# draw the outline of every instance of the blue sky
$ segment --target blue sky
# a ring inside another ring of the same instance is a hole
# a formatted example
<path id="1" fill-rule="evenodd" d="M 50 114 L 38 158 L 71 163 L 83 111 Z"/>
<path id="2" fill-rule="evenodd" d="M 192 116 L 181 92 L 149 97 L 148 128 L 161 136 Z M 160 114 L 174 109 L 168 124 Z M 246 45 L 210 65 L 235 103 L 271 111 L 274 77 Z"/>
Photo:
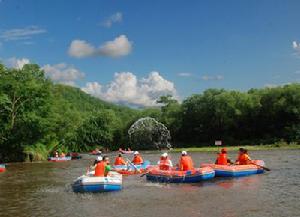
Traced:
<path id="1" fill-rule="evenodd" d="M 300 1 L 253 0 L 233 1 L 193 1 L 165 0 L 139 1 L 122 0 L 110 1 L 62 1 L 56 0 L 32 1 L 0 0 L 0 57 L 3 62 L 15 66 L 29 61 L 40 64 L 54 81 L 80 86 L 87 92 L 109 101 L 141 105 L 151 105 L 159 95 L 170 93 L 182 99 L 194 93 L 199 93 L 208 88 L 220 88 L 246 90 L 250 88 L 276 85 L 300 81 L 300 30 L 299 26 L 300 16 Z"/>

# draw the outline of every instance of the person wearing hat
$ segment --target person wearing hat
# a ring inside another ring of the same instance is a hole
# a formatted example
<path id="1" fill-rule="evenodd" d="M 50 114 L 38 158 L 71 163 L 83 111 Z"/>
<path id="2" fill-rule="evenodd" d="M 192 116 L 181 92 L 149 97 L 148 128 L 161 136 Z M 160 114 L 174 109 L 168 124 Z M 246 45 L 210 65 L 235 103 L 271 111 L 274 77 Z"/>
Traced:
<path id="1" fill-rule="evenodd" d="M 93 176 L 102 177 L 107 176 L 108 172 L 112 170 L 110 164 L 109 158 L 107 156 L 103 156 L 102 160 L 98 163 L 97 164 L 95 168 L 95 175 Z"/>
<path id="2" fill-rule="evenodd" d="M 227 156 L 227 152 L 226 148 L 222 148 L 220 154 L 219 152 L 215 163 L 215 164 L 220 165 L 227 165 L 229 162 L 229 164 L 231 163 L 230 158 L 229 160 Z"/>
<path id="3" fill-rule="evenodd" d="M 158 160 L 158 165 L 160 170 L 170 170 L 173 166 L 172 162 L 169 158 L 167 153 L 163 153 L 161 156 L 159 162 Z"/>
<path id="4" fill-rule="evenodd" d="M 186 171 L 194 169 L 192 158 L 188 155 L 186 151 L 182 151 L 182 153 L 179 163 L 179 170 L 184 171 Z"/>
<path id="5" fill-rule="evenodd" d="M 118 157 L 116 157 L 114 164 L 115 165 L 126 165 L 126 162 L 122 156 L 121 152 L 119 155 L 118 153 Z"/>
<path id="6" fill-rule="evenodd" d="M 97 164 L 101 162 L 103 158 L 101 157 L 103 156 L 97 156 L 93 164 L 93 165 L 90 166 L 89 170 L 91 171 L 95 170 Z"/>
<path id="7" fill-rule="evenodd" d="M 134 153 L 134 157 L 132 161 L 132 163 L 135 165 L 139 165 L 144 163 L 142 162 L 144 162 L 142 157 L 141 156 L 138 151 L 135 151 Z"/>

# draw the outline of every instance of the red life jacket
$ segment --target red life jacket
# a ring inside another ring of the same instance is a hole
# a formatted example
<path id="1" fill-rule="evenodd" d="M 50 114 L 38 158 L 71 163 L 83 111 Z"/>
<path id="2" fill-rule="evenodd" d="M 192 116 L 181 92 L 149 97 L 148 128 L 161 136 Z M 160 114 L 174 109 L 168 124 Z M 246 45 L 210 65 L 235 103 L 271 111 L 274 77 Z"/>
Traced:
<path id="1" fill-rule="evenodd" d="M 193 162 L 190 156 L 182 156 L 180 160 L 179 166 L 180 164 L 180 170 L 184 171 L 191 170 L 195 167 L 193 167 Z"/>
<path id="2" fill-rule="evenodd" d="M 141 156 L 139 155 L 135 155 L 133 159 L 132 163 L 136 165 L 143 164 L 143 160 Z"/>
<path id="3" fill-rule="evenodd" d="M 125 160 L 121 157 L 117 157 L 115 160 L 114 165 L 125 165 L 126 164 Z"/>
<path id="4" fill-rule="evenodd" d="M 105 171 L 106 163 L 104 161 L 100 161 L 96 166 L 95 170 L 95 174 L 94 176 L 100 177 L 104 177 L 105 175 Z"/>
<path id="5" fill-rule="evenodd" d="M 220 165 L 227 165 L 227 154 L 225 153 L 220 153 L 219 155 L 218 153 L 217 164 Z"/>
<path id="6" fill-rule="evenodd" d="M 161 158 L 159 164 L 159 169 L 162 170 L 170 170 L 171 166 L 169 158 Z"/>
<path id="7" fill-rule="evenodd" d="M 251 160 L 248 154 L 242 154 L 238 156 L 238 160 L 237 160 L 240 165 L 244 165 L 251 164 Z"/>

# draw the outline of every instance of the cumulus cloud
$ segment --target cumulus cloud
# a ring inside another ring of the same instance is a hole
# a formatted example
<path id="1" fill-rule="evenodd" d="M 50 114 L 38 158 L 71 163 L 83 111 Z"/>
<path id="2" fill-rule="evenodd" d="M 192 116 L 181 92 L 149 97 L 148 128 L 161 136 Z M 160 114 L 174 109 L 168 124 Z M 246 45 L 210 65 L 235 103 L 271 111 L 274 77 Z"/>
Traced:
<path id="1" fill-rule="evenodd" d="M 125 72 L 115 73 L 114 80 L 107 85 L 103 86 L 97 82 L 88 82 L 85 87 L 81 88 L 85 92 L 110 102 L 138 106 L 157 106 L 156 101 L 161 96 L 169 94 L 175 96 L 173 97 L 178 98 L 174 83 L 163 78 L 159 73 L 154 71 L 152 72 L 145 78 L 138 79 L 133 73 L 129 72 Z"/>
<path id="2" fill-rule="evenodd" d="M 123 16 L 121 12 L 117 12 L 113 14 L 106 19 L 100 24 L 103 26 L 109 28 L 115 23 L 121 23 L 123 19 Z"/>
<path id="3" fill-rule="evenodd" d="M 48 64 L 43 66 L 42 68 L 47 76 L 53 80 L 55 82 L 61 83 L 73 86 L 75 86 L 77 80 L 83 79 L 85 75 L 85 74 L 78 69 L 76 69 L 73 65 L 69 65 L 65 63 L 61 63 L 53 65 Z"/>
<path id="4" fill-rule="evenodd" d="M 5 61 L 8 66 L 12 68 L 18 69 L 22 69 L 24 65 L 29 64 L 30 62 L 30 60 L 26 58 L 19 58 L 13 57 L 11 58 L 10 58 Z"/>
<path id="5" fill-rule="evenodd" d="M 83 40 L 73 40 L 70 45 L 68 52 L 70 56 L 77 58 L 82 58 L 92 56 L 101 56 L 112 57 L 114 58 L 129 55 L 132 50 L 132 42 L 129 41 L 126 35 L 121 35 L 112 40 L 113 41 L 108 41 L 104 43 L 98 48 L 94 46 Z"/>
<path id="6" fill-rule="evenodd" d="M 201 77 L 202 80 L 209 81 L 215 80 L 215 81 L 219 80 L 223 80 L 225 78 L 221 75 L 212 76 L 208 75 L 205 75 Z"/>
<path id="7" fill-rule="evenodd" d="M 95 54 L 96 50 L 92 45 L 87 42 L 83 40 L 73 40 L 71 43 L 71 44 L 68 51 L 69 55 L 73 57 L 80 58 L 91 56 L 93 56 Z"/>
<path id="8" fill-rule="evenodd" d="M 177 75 L 181 77 L 189 77 L 193 75 L 191 73 L 187 73 L 183 72 L 184 73 L 178 73 Z"/>
<path id="9" fill-rule="evenodd" d="M 44 29 L 40 28 L 37 26 L 28 26 L 23 28 L 18 28 L 6 30 L 0 33 L 0 38 L 6 41 L 27 40 L 30 39 L 35 35 L 36 35 L 48 32 Z"/>

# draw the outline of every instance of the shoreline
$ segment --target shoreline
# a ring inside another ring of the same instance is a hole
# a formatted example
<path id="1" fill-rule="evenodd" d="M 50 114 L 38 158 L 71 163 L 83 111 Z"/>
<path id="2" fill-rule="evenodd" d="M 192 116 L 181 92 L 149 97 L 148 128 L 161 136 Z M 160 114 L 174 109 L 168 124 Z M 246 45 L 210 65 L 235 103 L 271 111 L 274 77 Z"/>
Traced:
<path id="1" fill-rule="evenodd" d="M 272 145 L 266 145 L 246 146 L 219 146 L 203 147 L 199 147 L 179 148 L 174 148 L 169 152 L 180 152 L 184 150 L 190 152 L 218 152 L 220 149 L 225 147 L 227 150 L 228 151 L 238 151 L 239 148 L 245 148 L 249 150 L 250 151 L 255 151 L 282 150 L 300 150 L 300 145 L 296 144 L 286 145 L 282 145 L 274 144 Z"/>

